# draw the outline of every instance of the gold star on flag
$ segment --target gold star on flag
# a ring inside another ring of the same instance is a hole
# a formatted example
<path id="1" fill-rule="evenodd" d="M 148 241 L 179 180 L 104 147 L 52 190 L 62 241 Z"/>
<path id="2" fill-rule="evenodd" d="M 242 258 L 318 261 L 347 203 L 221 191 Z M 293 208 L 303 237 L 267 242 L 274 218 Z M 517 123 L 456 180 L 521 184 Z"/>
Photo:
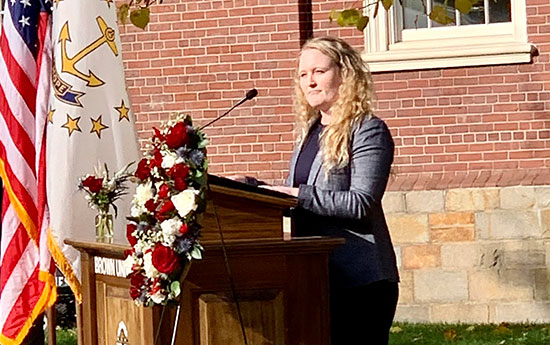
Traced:
<path id="1" fill-rule="evenodd" d="M 56 109 L 50 109 L 47 115 L 47 120 L 48 122 L 53 124 L 53 117 L 55 110 Z"/>
<path id="2" fill-rule="evenodd" d="M 81 130 L 78 124 L 80 117 L 74 118 L 74 119 L 67 114 L 67 122 L 61 126 L 64 128 L 68 129 L 69 133 L 69 138 L 75 130 L 81 132 Z"/>
<path id="3" fill-rule="evenodd" d="M 128 120 L 129 122 L 129 115 L 128 117 L 129 111 L 130 109 L 125 106 L 124 101 L 123 99 L 121 102 L 121 106 L 119 107 L 114 107 L 114 108 L 119 114 L 119 121 L 121 121 L 124 119 Z"/>
<path id="4" fill-rule="evenodd" d="M 102 116 L 100 115 L 95 121 L 92 117 L 91 121 L 92 123 L 92 128 L 90 132 L 90 133 L 94 133 L 95 132 L 97 134 L 98 138 L 101 138 L 101 131 L 105 129 L 110 128 L 101 122 Z"/>

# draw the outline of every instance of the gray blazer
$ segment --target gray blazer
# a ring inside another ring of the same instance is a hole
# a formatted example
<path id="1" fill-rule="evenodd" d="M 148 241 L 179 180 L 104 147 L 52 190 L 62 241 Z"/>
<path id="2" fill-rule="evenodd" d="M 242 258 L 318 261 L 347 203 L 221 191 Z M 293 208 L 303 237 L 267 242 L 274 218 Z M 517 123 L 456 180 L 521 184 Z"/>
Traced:
<path id="1" fill-rule="evenodd" d="M 327 175 L 322 166 L 321 152 L 319 151 L 312 164 L 307 184 L 299 186 L 298 205 L 294 213 L 297 236 L 308 236 L 317 235 L 345 237 L 346 244 L 336 249 L 330 258 L 331 280 L 333 288 L 361 286 L 380 280 L 399 281 L 394 252 L 381 204 L 381 200 L 387 184 L 394 153 L 394 144 L 390 133 L 385 123 L 377 117 L 366 118 L 353 130 L 350 147 L 350 162 L 345 168 L 331 170 Z M 291 160 L 290 173 L 286 183 L 291 186 L 294 180 L 295 166 L 302 143 L 296 147 Z"/>

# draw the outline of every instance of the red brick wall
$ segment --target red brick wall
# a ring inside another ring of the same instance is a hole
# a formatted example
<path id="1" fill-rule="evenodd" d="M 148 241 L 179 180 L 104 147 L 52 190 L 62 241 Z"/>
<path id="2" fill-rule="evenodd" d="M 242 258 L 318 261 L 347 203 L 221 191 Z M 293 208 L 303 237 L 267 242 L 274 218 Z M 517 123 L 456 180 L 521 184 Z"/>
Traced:
<path id="1" fill-rule="evenodd" d="M 172 113 L 181 112 L 191 114 L 197 124 L 203 124 L 222 113 L 254 87 L 259 90 L 258 98 L 240 107 L 205 131 L 211 140 L 208 150 L 211 174 L 257 174 L 266 179 L 282 180 L 293 145 L 292 85 L 292 75 L 300 40 L 297 0 L 237 0 L 226 1 L 166 0 L 163 5 L 153 6 L 151 22 L 145 32 L 128 25 L 121 29 L 123 52 L 129 89 L 137 120 L 139 136 L 145 141 L 151 134 L 153 126 L 157 126 Z"/>
<path id="2" fill-rule="evenodd" d="M 308 7 L 304 0 L 241 0 L 229 1 L 165 0 L 163 4 L 152 7 L 152 20 L 145 32 L 128 25 L 121 28 L 126 75 L 141 139 L 150 137 L 152 126 L 157 126 L 172 113 L 180 111 L 191 114 L 197 124 L 205 123 L 220 114 L 254 86 L 260 95 L 205 131 L 211 139 L 209 150 L 210 172 L 217 174 L 243 174 L 254 175 L 271 182 L 279 182 L 285 177 L 293 144 L 292 77 L 301 37 L 300 32 L 308 29 L 307 15 L 298 10 Z M 396 143 L 395 175 L 390 189 L 434 189 L 464 186 L 479 186 L 550 183 L 550 65 L 550 7 L 547 0 L 527 0 L 529 42 L 537 46 L 540 55 L 533 58 L 533 63 L 482 67 L 441 69 L 375 74 L 374 78 L 378 96 L 377 114 L 387 122 L 391 129 Z M 333 35 L 343 37 L 359 49 L 363 43 L 363 35 L 354 28 L 340 28 L 328 22 L 328 14 L 331 8 L 342 9 L 346 1 L 312 1 L 313 35 Z"/>

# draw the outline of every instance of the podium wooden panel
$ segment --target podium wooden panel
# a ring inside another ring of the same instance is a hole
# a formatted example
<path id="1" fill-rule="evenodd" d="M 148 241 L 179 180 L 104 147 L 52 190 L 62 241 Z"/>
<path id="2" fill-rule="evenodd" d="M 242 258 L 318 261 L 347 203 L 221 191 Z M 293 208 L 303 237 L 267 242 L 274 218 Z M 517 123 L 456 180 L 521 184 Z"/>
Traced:
<path id="1" fill-rule="evenodd" d="M 218 178 L 210 177 L 212 198 L 226 239 L 226 249 L 247 338 L 250 345 L 272 344 L 277 345 L 321 345 L 330 343 L 328 299 L 328 254 L 344 242 L 341 238 L 284 238 L 282 228 L 282 211 L 295 203 L 295 199 L 252 189 Z M 162 307 L 145 308 L 135 306 L 129 295 L 129 280 L 122 277 L 96 273 L 95 260 L 122 260 L 129 245 L 67 239 L 66 243 L 81 251 L 83 300 L 82 317 L 83 345 L 153 345 L 156 330 L 160 327 L 160 337 L 157 344 L 169 344 L 174 327 L 175 307 L 167 307 L 161 321 Z M 193 262 L 187 278 L 182 287 L 181 314 L 177 329 L 176 345 L 231 345 L 244 344 L 241 327 L 233 298 L 212 206 L 209 205 L 204 221 L 204 259 Z"/>

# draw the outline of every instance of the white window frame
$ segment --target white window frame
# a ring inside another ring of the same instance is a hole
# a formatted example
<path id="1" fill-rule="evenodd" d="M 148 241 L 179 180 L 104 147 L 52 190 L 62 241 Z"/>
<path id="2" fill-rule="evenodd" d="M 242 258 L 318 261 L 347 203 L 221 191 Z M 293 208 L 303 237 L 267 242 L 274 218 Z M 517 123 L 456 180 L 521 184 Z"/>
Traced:
<path id="1" fill-rule="evenodd" d="M 530 62 L 537 48 L 527 42 L 526 0 L 511 0 L 512 22 L 461 26 L 449 26 L 433 28 L 412 29 L 404 30 L 400 28 L 401 18 L 401 9 L 399 1 L 394 1 L 394 5 L 387 13 L 382 7 L 376 18 L 372 18 L 365 31 L 365 49 L 362 56 L 368 63 L 372 72 L 376 72 L 421 69 L 474 66 Z"/>

